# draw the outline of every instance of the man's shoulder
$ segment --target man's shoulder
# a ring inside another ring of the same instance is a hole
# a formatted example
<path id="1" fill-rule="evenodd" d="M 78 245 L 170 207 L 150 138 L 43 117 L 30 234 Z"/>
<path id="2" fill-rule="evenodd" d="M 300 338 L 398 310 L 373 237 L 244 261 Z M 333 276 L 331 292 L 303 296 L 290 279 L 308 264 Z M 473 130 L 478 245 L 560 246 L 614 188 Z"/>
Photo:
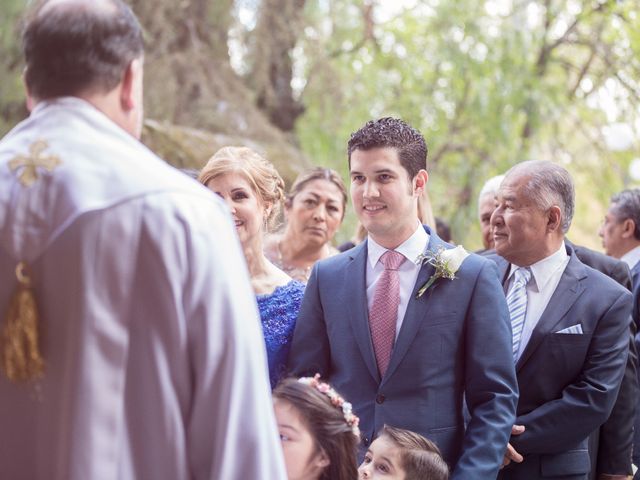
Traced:
<path id="1" fill-rule="evenodd" d="M 220 221 L 230 222 L 230 217 L 227 213 L 226 205 L 208 190 L 195 185 L 188 185 L 178 186 L 144 193 L 131 199 L 131 201 L 140 201 L 144 205 L 145 217 L 172 219 L 190 230 L 202 230 L 215 236 L 217 231 L 215 227 Z"/>
<path id="2" fill-rule="evenodd" d="M 573 249 L 576 255 L 581 262 L 586 265 L 605 274 L 627 289 L 631 289 L 631 277 L 628 267 L 624 262 L 599 252 L 580 245 L 577 245 L 567 242 Z"/>
<path id="3" fill-rule="evenodd" d="M 364 260 L 366 261 L 367 252 L 366 245 L 366 241 L 348 250 L 329 257 L 320 261 L 316 264 L 319 271 L 322 271 L 324 274 L 340 270 L 357 259 Z"/>
<path id="4" fill-rule="evenodd" d="M 507 261 L 495 253 L 496 252 L 492 250 L 481 253 L 470 252 L 468 256 L 463 264 L 468 268 L 469 273 L 476 275 L 478 274 L 480 270 L 488 268 L 489 269 L 495 271 L 509 264 Z"/>
<path id="5" fill-rule="evenodd" d="M 609 276 L 601 271 L 587 264 L 578 257 L 574 252 L 570 259 L 563 275 L 570 275 L 576 277 L 588 295 L 584 298 L 601 303 L 609 303 L 616 300 L 619 296 L 627 296 L 631 297 L 631 292 Z"/>
<path id="6" fill-rule="evenodd" d="M 570 243 L 567 242 L 573 249 L 576 255 L 580 260 L 584 264 L 602 272 L 602 273 L 607 274 L 624 262 L 584 246 Z"/>
<path id="7" fill-rule="evenodd" d="M 48 170 L 44 168 L 37 171 L 37 184 L 30 189 L 12 188 L 20 179 L 20 169 L 0 169 L 0 205 L 13 201 L 16 196 L 44 197 L 45 192 L 49 200 L 41 213 L 52 217 L 51 227 L 70 225 L 73 220 L 88 212 L 104 211 L 136 204 L 144 210 L 142 222 L 146 221 L 145 215 L 156 219 L 172 217 L 181 222 L 190 217 L 210 227 L 211 221 L 206 218 L 222 210 L 214 195 L 203 186 L 166 163 L 140 142 L 122 130 L 95 109 L 73 99 L 63 100 L 45 106 L 17 126 L 0 141 L 0 163 L 17 164 L 14 159 L 36 154 L 57 159 L 55 168 Z M 34 145 L 40 149 L 34 153 Z"/>

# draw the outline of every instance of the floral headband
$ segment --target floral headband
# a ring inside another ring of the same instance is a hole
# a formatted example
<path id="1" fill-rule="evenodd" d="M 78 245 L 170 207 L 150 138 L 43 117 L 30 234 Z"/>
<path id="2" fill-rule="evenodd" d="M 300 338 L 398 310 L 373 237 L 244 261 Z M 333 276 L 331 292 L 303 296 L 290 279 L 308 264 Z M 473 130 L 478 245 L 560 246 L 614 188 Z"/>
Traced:
<path id="1" fill-rule="evenodd" d="M 320 382 L 320 374 L 316 373 L 314 377 L 303 377 L 298 379 L 298 382 L 308 385 L 314 388 L 318 391 L 324 394 L 329 398 L 332 405 L 341 409 L 345 420 L 348 426 L 351 427 L 353 434 L 359 437 L 360 433 L 359 426 L 359 419 L 353 412 L 351 403 L 344 400 L 328 383 Z"/>

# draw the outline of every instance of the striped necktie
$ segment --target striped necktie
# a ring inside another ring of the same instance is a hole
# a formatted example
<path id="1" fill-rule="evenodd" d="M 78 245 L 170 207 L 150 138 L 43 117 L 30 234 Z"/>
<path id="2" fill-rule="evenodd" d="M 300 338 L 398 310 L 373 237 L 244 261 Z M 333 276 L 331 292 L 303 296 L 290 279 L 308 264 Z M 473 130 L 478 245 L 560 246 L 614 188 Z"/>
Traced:
<path id="1" fill-rule="evenodd" d="M 532 273 L 529 267 L 524 268 L 517 268 L 514 273 L 514 280 L 507 294 L 507 303 L 510 315 L 512 330 L 513 350 L 514 364 L 517 360 L 520 347 L 527 306 L 527 298 L 526 287 L 531 278 Z"/>

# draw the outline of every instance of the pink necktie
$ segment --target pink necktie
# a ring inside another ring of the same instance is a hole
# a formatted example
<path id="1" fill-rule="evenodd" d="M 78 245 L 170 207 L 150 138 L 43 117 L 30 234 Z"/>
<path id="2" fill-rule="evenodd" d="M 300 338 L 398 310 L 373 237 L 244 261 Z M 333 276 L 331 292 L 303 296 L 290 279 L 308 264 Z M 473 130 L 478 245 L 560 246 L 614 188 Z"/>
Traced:
<path id="1" fill-rule="evenodd" d="M 375 287 L 373 302 L 369 316 L 369 320 L 371 335 L 376 359 L 381 378 L 385 373 L 389 363 L 394 342 L 400 297 L 400 287 L 398 269 L 406 259 L 402 254 L 392 250 L 387 250 L 380 258 L 380 262 L 384 265 L 385 269 L 380 276 Z"/>

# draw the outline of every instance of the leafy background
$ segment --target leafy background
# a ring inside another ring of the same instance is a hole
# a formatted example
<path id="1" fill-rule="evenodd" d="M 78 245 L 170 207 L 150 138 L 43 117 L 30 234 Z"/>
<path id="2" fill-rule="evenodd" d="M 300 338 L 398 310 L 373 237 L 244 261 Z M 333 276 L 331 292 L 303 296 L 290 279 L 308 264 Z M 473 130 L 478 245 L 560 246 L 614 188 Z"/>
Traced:
<path id="1" fill-rule="evenodd" d="M 480 247 L 476 199 L 484 181 L 524 159 L 550 159 L 569 168 L 577 184 L 577 210 L 570 236 L 575 242 L 599 248 L 597 231 L 611 194 L 636 185 L 640 161 L 640 9 L 636 1 L 518 0 L 182 0 L 131 1 L 144 28 L 147 46 L 145 76 L 147 121 L 143 140 L 177 166 L 199 168 L 221 144 L 245 143 L 267 154 L 290 182 L 300 170 L 312 164 L 334 167 L 348 180 L 345 149 L 349 134 L 371 118 L 387 115 L 400 116 L 423 132 L 429 146 L 430 195 L 435 215 L 451 223 L 454 240 L 473 250 Z M 21 82 L 20 36 L 22 15 L 29 1 L 0 0 L 0 131 L 5 132 L 26 115 Z M 348 239 L 354 227 L 355 217 L 350 211 L 337 240 Z"/>

